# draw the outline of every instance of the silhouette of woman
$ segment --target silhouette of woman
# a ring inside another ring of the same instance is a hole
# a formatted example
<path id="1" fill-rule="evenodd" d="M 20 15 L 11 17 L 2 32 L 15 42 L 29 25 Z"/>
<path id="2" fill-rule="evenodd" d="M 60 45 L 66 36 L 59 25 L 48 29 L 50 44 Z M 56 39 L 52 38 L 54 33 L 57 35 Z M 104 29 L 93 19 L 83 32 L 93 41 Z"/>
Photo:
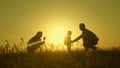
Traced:
<path id="1" fill-rule="evenodd" d="M 42 35 L 42 32 L 40 31 L 38 32 L 37 33 L 37 34 L 29 40 L 27 44 L 28 45 L 27 48 L 28 53 L 29 52 L 33 52 L 38 48 L 45 43 L 45 41 L 46 37 L 43 38 L 43 42 L 41 39 Z"/>

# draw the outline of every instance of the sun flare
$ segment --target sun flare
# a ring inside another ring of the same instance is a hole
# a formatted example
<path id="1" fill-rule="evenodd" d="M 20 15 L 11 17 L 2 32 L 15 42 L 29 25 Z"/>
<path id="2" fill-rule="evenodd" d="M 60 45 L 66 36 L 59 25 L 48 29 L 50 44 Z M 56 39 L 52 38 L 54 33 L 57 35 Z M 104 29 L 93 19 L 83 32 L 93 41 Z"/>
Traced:
<path id="1" fill-rule="evenodd" d="M 61 27 L 56 27 L 58 28 L 53 29 L 51 33 L 51 40 L 55 43 L 59 43 L 63 42 L 64 38 L 66 34 L 67 29 L 66 31 L 66 29 Z"/>

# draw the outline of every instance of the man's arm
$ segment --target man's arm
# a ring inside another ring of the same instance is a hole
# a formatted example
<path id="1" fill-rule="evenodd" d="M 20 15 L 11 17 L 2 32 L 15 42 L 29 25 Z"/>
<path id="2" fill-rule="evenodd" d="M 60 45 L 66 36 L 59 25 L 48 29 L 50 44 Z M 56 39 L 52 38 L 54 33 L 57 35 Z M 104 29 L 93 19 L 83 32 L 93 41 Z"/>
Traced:
<path id="1" fill-rule="evenodd" d="M 82 35 L 79 36 L 72 41 L 72 43 L 77 41 L 82 38 Z"/>

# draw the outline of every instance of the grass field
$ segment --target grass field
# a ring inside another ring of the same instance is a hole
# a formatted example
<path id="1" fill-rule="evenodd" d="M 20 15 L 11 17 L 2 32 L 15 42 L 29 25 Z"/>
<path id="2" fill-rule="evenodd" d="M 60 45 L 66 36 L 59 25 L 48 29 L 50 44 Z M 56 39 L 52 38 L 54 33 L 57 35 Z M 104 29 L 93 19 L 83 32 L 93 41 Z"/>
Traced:
<path id="1" fill-rule="evenodd" d="M 120 68 L 120 50 L 115 49 L 113 50 L 105 50 L 91 51 L 87 52 L 81 51 L 74 51 L 70 52 L 60 51 L 52 52 L 48 51 L 33 53 L 6 53 L 0 54 L 0 68 Z"/>
<path id="2" fill-rule="evenodd" d="M 23 39 L 21 39 L 21 42 L 17 44 L 11 45 L 6 39 L 5 41 L 6 43 L 3 47 L 1 44 L 0 51 L 0 68 L 120 68 L 120 48 L 116 48 L 103 50 L 91 51 L 84 52 L 83 50 L 75 50 L 70 52 L 64 51 L 58 51 L 60 50 L 52 51 L 47 49 L 47 48 L 43 51 L 31 53 L 27 53 L 26 51 L 25 44 Z M 50 45 L 51 49 L 54 49 L 54 47 Z"/>

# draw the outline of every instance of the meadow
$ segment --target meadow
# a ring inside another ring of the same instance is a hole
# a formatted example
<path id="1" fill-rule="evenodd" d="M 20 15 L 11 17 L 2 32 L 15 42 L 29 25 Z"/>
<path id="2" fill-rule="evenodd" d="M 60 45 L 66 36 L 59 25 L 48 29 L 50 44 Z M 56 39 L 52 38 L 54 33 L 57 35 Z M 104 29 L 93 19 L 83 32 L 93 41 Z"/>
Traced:
<path id="1" fill-rule="evenodd" d="M 10 49 L 12 50 L 9 50 L 9 46 L 8 46 L 6 46 L 6 49 L 1 48 L 0 53 L 0 68 L 120 68 L 120 48 L 115 48 L 106 50 L 102 50 L 92 51 L 85 52 L 81 50 L 75 50 L 70 52 L 64 51 L 51 51 L 47 50 L 38 52 L 28 53 L 27 52 L 23 50 L 24 51 L 21 51 L 17 48 L 20 48 L 20 45 L 19 47 L 13 46 L 15 47 Z M 6 43 L 8 45 L 9 43 L 7 40 Z"/>

